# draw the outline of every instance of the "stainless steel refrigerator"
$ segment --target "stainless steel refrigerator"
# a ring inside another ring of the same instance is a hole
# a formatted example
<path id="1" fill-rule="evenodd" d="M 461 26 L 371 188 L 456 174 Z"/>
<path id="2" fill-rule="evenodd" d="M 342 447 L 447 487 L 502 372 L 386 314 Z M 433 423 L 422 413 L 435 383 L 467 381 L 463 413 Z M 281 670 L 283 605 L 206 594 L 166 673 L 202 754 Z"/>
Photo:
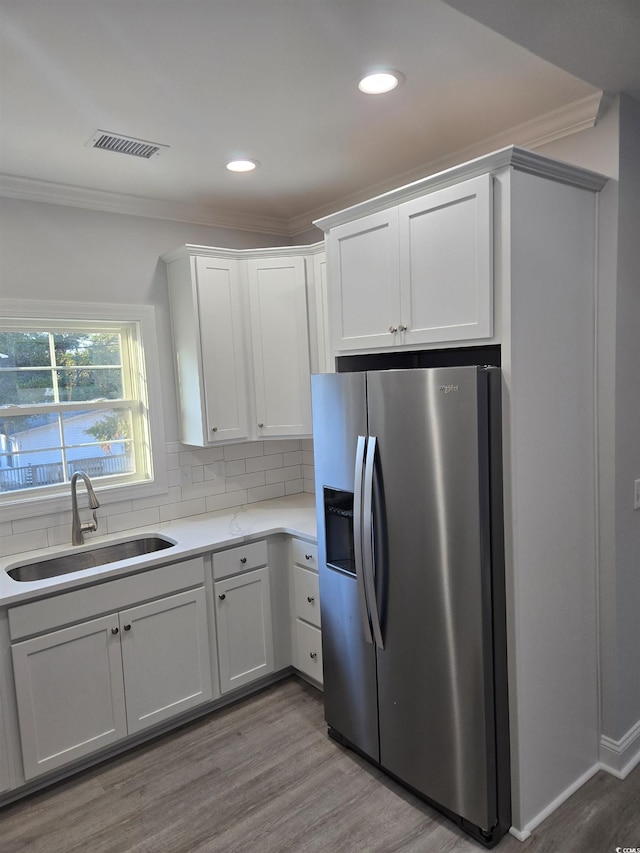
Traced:
<path id="1" fill-rule="evenodd" d="M 324 676 L 325 717 L 332 737 L 362 754 L 445 813 L 485 846 L 493 846 L 510 826 L 510 797 L 502 515 L 499 369 L 468 366 L 316 375 L 312 377 L 313 419 Z"/>

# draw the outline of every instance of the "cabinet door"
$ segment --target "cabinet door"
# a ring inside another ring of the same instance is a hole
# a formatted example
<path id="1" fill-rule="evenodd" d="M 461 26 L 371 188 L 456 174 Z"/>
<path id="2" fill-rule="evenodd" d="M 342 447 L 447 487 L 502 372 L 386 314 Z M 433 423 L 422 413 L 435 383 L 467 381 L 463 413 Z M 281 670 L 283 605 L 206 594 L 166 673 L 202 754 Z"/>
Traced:
<path id="1" fill-rule="evenodd" d="M 329 232 L 330 306 L 331 315 L 330 322 L 334 349 L 338 351 L 393 346 L 400 342 L 397 329 L 400 322 L 399 263 L 397 209 L 393 208 L 334 228 Z"/>
<path id="2" fill-rule="evenodd" d="M 248 260 L 248 271 L 256 408 L 257 438 L 276 436 L 311 435 L 309 341 L 304 258 L 298 257 Z"/>
<path id="3" fill-rule="evenodd" d="M 201 587 L 124 611 L 119 614 L 128 729 L 131 734 L 163 721 L 211 699 L 212 692 L 205 592 Z"/>
<path id="4" fill-rule="evenodd" d="M 199 256 L 196 260 L 198 308 L 208 443 L 212 443 L 248 437 L 248 395 L 243 334 L 242 304 L 238 271 L 238 262 L 232 259 L 217 259 Z"/>
<path id="5" fill-rule="evenodd" d="M 401 309 L 402 344 L 407 345 L 488 338 L 493 336 L 492 221 L 492 198 L 491 175 L 483 175 L 405 203 L 399 206 Z"/>
<path id="6" fill-rule="evenodd" d="M 0 695 L 0 793 L 8 790 L 11 786 L 11 778 L 7 753 L 7 744 L 3 710 L 2 705 L 2 698 Z"/>
<path id="7" fill-rule="evenodd" d="M 269 575 L 268 566 L 243 574 L 218 581 L 213 585 L 216 609 L 216 621 L 221 689 L 223 693 L 241 686 L 274 671 L 274 664 Z"/>
<path id="8" fill-rule="evenodd" d="M 108 616 L 12 645 L 12 652 L 25 779 L 29 780 L 113 743 L 127 734 L 118 616 Z"/>

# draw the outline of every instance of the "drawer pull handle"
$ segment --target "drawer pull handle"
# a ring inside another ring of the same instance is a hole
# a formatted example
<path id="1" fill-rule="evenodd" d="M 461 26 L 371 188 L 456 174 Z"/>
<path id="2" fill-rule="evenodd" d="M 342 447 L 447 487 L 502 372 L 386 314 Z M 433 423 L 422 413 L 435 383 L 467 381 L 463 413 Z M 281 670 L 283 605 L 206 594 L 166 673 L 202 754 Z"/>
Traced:
<path id="1" fill-rule="evenodd" d="M 313 661 L 314 660 L 317 658 L 317 653 L 315 652 L 310 652 L 310 657 Z"/>
<path id="2" fill-rule="evenodd" d="M 119 628 L 117 627 L 113 628 L 111 628 L 111 632 L 113 635 L 117 635 L 119 632 Z"/>
<path id="3" fill-rule="evenodd" d="M 315 597 L 313 596 L 307 596 L 307 600 L 310 604 L 314 602 L 315 601 Z"/>
<path id="4" fill-rule="evenodd" d="M 126 631 L 130 631 L 132 626 L 130 625 L 132 624 L 125 624 L 124 626 L 124 630 Z"/>
<path id="5" fill-rule="evenodd" d="M 307 560 L 311 560 L 312 558 L 312 554 L 305 554 L 305 559 Z"/>
<path id="6" fill-rule="evenodd" d="M 247 560 L 247 558 L 246 557 L 242 557 L 240 560 L 241 564 L 246 564 Z"/>
<path id="7" fill-rule="evenodd" d="M 221 601 L 225 600 L 226 596 L 226 594 L 222 593 L 224 594 L 219 594 L 219 600 Z"/>

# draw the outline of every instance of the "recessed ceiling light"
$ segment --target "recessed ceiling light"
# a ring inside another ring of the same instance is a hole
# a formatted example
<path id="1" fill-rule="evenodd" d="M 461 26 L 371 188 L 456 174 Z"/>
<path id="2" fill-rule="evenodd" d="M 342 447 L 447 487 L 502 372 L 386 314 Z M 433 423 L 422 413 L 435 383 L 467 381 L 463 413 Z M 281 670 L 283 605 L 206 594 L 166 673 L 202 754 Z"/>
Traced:
<path id="1" fill-rule="evenodd" d="M 255 170 L 259 165 L 258 161 L 250 159 L 238 159 L 229 161 L 226 165 L 226 167 L 229 171 L 236 172 L 249 172 Z"/>
<path id="2" fill-rule="evenodd" d="M 359 90 L 367 94 L 381 94 L 391 91 L 397 87 L 404 78 L 400 72 L 388 70 L 373 72 L 365 76 L 359 81 L 358 86 Z"/>

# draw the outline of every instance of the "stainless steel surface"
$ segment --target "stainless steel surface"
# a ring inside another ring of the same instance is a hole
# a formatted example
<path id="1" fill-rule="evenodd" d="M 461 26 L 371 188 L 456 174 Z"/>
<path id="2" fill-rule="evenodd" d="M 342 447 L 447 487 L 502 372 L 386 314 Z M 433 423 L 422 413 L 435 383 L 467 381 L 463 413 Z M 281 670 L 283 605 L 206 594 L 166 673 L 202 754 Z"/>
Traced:
<path id="1" fill-rule="evenodd" d="M 381 763 L 385 768 L 454 813 L 487 831 L 496 819 L 494 771 L 490 756 L 494 754 L 493 715 L 490 705 L 491 667 L 490 615 L 483 606 L 490 592 L 489 538 L 488 429 L 478 416 L 478 379 L 487 377 L 473 368 L 448 368 L 431 370 L 383 371 L 368 374 L 369 431 L 377 436 L 384 493 L 388 561 L 378 567 L 376 581 L 383 595 L 385 648 L 377 653 Z"/>
<path id="2" fill-rule="evenodd" d="M 490 377 L 499 402 L 499 373 L 472 366 L 330 375 L 313 378 L 315 465 L 326 720 L 336 734 L 379 762 L 382 767 L 454 815 L 460 816 L 480 839 L 505 832 L 510 820 L 506 665 L 503 628 L 493 623 L 494 612 L 504 619 L 504 597 L 501 553 L 500 450 L 488 427 L 499 436 L 500 408 L 490 411 Z M 326 564 L 323 487 L 353 490 L 356 563 L 363 562 L 366 615 L 355 576 L 336 571 Z M 376 646 L 369 646 L 358 627 L 364 622 L 373 627 Z M 496 686 L 494 660 L 503 686 Z M 492 647 L 494 632 L 500 647 Z"/>
<path id="3" fill-rule="evenodd" d="M 327 568 L 323 486 L 354 493 L 354 463 L 358 436 L 366 433 L 366 394 L 364 374 L 353 373 L 346 375 L 312 375 L 314 455 L 319 462 L 316 466 L 316 502 L 318 517 L 318 557 L 322 630 L 323 673 L 330 678 L 324 688 L 325 717 L 328 724 L 374 760 L 378 760 L 379 754 L 375 659 L 374 648 L 364 640 L 359 614 L 358 592 L 355 576 Z"/>
<path id="4" fill-rule="evenodd" d="M 174 543 L 161 537 L 151 536 L 93 548 L 83 551 L 60 556 L 14 567 L 7 572 L 12 579 L 23 582 L 33 582 L 63 575 L 102 565 L 113 563 L 172 547 Z"/>
<path id="5" fill-rule="evenodd" d="M 84 532 L 91 532 L 98 530 L 98 521 L 96 511 L 100 504 L 96 496 L 89 476 L 84 471 L 77 471 L 72 474 L 71 483 L 72 515 L 72 545 L 76 546 L 84 543 Z M 80 478 L 83 480 L 88 494 L 90 507 L 93 511 L 93 522 L 81 523 L 79 513 L 77 498 L 77 482 Z"/>
<path id="6" fill-rule="evenodd" d="M 359 435 L 357 441 L 354 474 L 354 515 L 353 519 L 354 539 L 355 568 L 361 624 L 365 641 L 369 644 L 373 644 L 365 579 L 363 544 L 362 517 L 363 484 L 366 437 Z"/>
<path id="7" fill-rule="evenodd" d="M 373 481 L 376 456 L 377 440 L 375 436 L 370 436 L 367 440 L 364 479 L 364 488 L 362 502 L 362 515 L 363 565 L 364 583 L 372 630 L 376 646 L 380 649 L 384 649 L 375 584 L 373 538 L 374 533 L 373 510 Z"/>

